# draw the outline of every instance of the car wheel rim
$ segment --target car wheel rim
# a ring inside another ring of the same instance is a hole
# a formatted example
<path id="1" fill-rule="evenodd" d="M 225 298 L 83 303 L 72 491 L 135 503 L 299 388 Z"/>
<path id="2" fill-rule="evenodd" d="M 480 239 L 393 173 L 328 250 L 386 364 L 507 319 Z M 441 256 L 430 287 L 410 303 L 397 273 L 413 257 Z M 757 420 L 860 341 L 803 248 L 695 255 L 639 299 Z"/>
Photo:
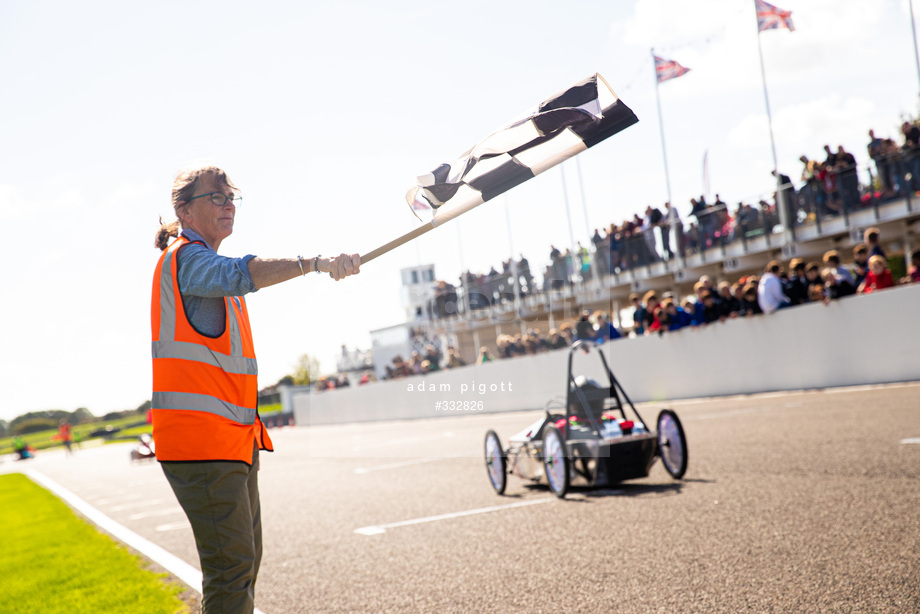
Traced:
<path id="1" fill-rule="evenodd" d="M 501 464 L 502 452 L 499 443 L 495 437 L 489 437 L 486 444 L 486 462 L 487 468 L 493 487 L 499 488 L 503 477 L 502 462 Z"/>
<path id="2" fill-rule="evenodd" d="M 669 415 L 665 414 L 661 419 L 659 425 L 659 440 L 661 443 L 661 456 L 669 471 L 673 473 L 679 471 L 684 453 L 677 425 L 674 419 Z"/>
<path id="3" fill-rule="evenodd" d="M 545 440 L 545 457 L 546 471 L 551 489 L 555 492 L 559 491 L 564 480 L 565 463 L 564 462 L 561 443 L 558 437 L 555 433 L 551 433 Z"/>

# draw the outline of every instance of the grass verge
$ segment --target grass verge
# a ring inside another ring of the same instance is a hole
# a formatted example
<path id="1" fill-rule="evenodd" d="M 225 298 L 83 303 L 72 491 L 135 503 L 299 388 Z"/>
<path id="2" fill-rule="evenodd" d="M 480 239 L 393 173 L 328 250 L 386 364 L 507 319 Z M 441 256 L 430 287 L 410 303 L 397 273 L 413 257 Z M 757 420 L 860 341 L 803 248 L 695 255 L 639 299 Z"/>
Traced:
<path id="1" fill-rule="evenodd" d="M 188 606 L 177 596 L 184 590 L 180 584 L 167 584 L 164 580 L 166 574 L 157 574 L 144 568 L 142 559 L 76 516 L 72 510 L 56 497 L 21 474 L 0 475 L 0 525 L 8 538 L 0 552 L 0 576 L 3 586 L 2 603 L 18 612 L 41 612 L 47 614 L 92 614 L 103 612 L 158 614 L 175 614 L 188 612 Z"/>
<path id="2" fill-rule="evenodd" d="M 125 417 L 110 421 L 96 421 L 86 424 L 74 425 L 73 429 L 75 449 L 79 449 L 80 442 L 90 441 L 89 434 L 107 426 L 122 430 L 116 434 L 121 435 L 121 431 L 126 431 L 130 425 L 145 421 L 145 417 L 142 413 L 137 415 Z M 57 433 L 57 428 L 27 434 L 22 436 L 23 441 L 38 451 L 53 448 L 61 448 L 63 444 L 54 438 Z M 6 437 L 0 440 L 0 455 L 9 454 L 14 451 L 12 437 Z M 137 428 L 152 430 L 151 425 L 147 424 Z"/>

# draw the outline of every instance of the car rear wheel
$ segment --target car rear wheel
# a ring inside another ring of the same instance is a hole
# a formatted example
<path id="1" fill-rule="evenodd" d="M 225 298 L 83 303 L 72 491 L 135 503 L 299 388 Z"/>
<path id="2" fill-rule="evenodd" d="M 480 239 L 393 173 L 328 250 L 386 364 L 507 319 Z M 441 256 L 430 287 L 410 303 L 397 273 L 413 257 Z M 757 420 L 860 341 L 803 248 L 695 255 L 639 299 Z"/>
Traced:
<path id="1" fill-rule="evenodd" d="M 660 412 L 657 421 L 657 431 L 659 454 L 668 473 L 675 479 L 681 479 L 687 470 L 688 454 L 686 440 L 682 425 L 676 413 L 671 410 L 665 409 Z"/>
<path id="2" fill-rule="evenodd" d="M 557 497 L 564 498 L 569 488 L 570 482 L 569 470 L 570 460 L 567 456 L 566 448 L 561 432 L 554 426 L 547 426 L 543 434 L 543 461 L 545 472 L 550 489 Z"/>
<path id="3" fill-rule="evenodd" d="M 484 443 L 485 461 L 488 475 L 491 483 L 496 493 L 500 495 L 504 493 L 507 483 L 506 460 L 504 452 L 499 438 L 493 430 L 489 430 L 486 434 Z"/>

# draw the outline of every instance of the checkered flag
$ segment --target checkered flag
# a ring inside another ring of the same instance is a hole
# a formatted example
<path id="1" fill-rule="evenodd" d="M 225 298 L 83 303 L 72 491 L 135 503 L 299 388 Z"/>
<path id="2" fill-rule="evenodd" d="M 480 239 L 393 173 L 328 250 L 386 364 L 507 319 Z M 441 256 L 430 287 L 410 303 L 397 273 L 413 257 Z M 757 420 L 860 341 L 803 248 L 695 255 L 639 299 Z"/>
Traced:
<path id="1" fill-rule="evenodd" d="M 596 74 L 548 99 L 526 114 L 490 135 L 453 162 L 442 164 L 433 171 L 418 178 L 418 182 L 407 194 L 407 201 L 414 214 L 429 214 L 430 220 L 406 234 L 361 256 L 361 262 L 365 263 L 413 239 L 491 199 L 617 133 L 638 121 L 631 109 L 621 102 L 601 76 Z"/>
<path id="2" fill-rule="evenodd" d="M 551 97 L 523 116 L 488 136 L 452 163 L 443 163 L 430 173 L 418 177 L 418 184 L 407 192 L 407 201 L 414 212 L 424 208 L 419 204 L 426 204 L 433 212 L 432 225 L 437 226 L 495 197 L 628 127 L 639 120 L 631 110 L 621 102 L 601 76 L 596 74 Z"/>

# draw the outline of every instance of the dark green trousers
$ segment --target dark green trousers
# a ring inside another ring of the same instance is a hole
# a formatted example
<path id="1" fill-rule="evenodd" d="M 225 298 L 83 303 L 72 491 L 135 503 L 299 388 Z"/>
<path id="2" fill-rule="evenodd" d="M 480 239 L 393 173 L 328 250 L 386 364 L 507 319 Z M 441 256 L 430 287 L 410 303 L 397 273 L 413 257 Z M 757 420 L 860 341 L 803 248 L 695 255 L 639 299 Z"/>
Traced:
<path id="1" fill-rule="evenodd" d="M 261 517 L 257 475 L 259 462 L 258 447 L 254 442 L 252 466 L 239 462 L 169 462 L 161 463 L 164 472 L 192 527 L 199 555 L 203 578 L 202 614 L 251 614 L 254 609 L 254 589 L 262 555 Z"/>

